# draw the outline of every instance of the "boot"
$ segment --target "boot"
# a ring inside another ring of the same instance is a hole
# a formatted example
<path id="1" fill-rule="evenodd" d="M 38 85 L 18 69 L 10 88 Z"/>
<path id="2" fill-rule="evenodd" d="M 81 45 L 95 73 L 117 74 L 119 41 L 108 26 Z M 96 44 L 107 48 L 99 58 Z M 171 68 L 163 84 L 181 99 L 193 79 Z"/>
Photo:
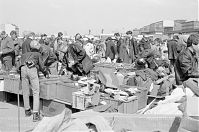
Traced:
<path id="1" fill-rule="evenodd" d="M 33 122 L 36 122 L 41 120 L 41 118 L 39 112 L 35 112 L 34 114 L 33 112 Z"/>
<path id="2" fill-rule="evenodd" d="M 28 117 L 32 115 L 31 109 L 27 109 L 29 110 L 25 110 L 25 116 Z"/>

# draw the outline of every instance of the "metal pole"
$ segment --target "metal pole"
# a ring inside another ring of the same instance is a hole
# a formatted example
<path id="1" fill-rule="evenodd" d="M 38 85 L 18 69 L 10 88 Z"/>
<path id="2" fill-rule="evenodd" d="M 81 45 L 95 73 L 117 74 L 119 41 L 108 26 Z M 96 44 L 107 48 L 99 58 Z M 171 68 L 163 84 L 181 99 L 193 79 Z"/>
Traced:
<path id="1" fill-rule="evenodd" d="M 18 105 L 18 132 L 20 132 L 20 103 L 19 90 L 17 95 Z"/>
<path id="2" fill-rule="evenodd" d="M 21 76 L 20 74 L 19 86 L 18 93 L 17 93 L 18 107 L 18 132 L 20 132 L 20 90 L 22 89 L 22 85 Z"/>

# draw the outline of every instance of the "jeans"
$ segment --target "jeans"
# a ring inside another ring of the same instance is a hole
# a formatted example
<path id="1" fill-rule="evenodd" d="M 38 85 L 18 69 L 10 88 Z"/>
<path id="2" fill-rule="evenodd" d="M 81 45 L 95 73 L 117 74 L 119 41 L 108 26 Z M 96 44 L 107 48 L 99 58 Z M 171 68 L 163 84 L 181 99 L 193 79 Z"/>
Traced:
<path id="1" fill-rule="evenodd" d="M 30 104 L 29 100 L 30 88 L 32 89 L 33 97 L 33 112 L 39 112 L 39 98 L 40 100 L 39 94 L 40 90 L 39 85 L 39 80 L 38 76 L 37 69 L 36 67 L 28 68 L 27 66 L 23 66 L 22 65 L 21 70 L 22 85 L 23 97 L 25 110 L 31 109 L 30 108 Z"/>
<path id="2" fill-rule="evenodd" d="M 199 91 L 198 82 L 198 78 L 189 78 L 189 79 L 183 82 L 183 85 L 186 87 L 190 88 L 195 95 L 199 96 Z"/>

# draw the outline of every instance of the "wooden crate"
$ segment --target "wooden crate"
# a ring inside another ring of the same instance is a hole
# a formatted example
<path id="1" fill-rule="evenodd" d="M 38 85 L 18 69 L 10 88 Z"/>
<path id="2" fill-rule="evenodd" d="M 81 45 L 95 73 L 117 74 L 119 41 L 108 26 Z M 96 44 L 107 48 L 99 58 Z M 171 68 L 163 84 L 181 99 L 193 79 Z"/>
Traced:
<path id="1" fill-rule="evenodd" d="M 138 98 L 136 96 L 132 96 L 131 98 L 130 96 L 127 102 L 123 102 L 110 98 L 105 98 L 103 97 L 102 96 L 101 101 L 105 101 L 107 104 L 111 104 L 115 106 L 117 106 L 118 111 L 119 113 L 132 114 L 137 112 L 138 110 Z"/>
<path id="2" fill-rule="evenodd" d="M 84 110 L 86 109 L 89 104 L 89 102 L 93 101 L 92 100 L 92 96 L 87 96 L 85 95 L 80 91 L 76 92 L 73 92 L 72 94 L 73 104 L 72 102 L 72 107 L 77 109 Z"/>
<path id="3" fill-rule="evenodd" d="M 138 100 L 138 110 L 142 109 L 142 108 L 146 107 L 147 103 L 148 95 L 147 97 L 148 92 L 147 88 L 143 87 L 135 86 L 122 85 L 119 87 L 123 89 L 130 88 L 137 88 L 139 90 L 136 94 L 135 92 L 135 96 L 137 96 Z"/>

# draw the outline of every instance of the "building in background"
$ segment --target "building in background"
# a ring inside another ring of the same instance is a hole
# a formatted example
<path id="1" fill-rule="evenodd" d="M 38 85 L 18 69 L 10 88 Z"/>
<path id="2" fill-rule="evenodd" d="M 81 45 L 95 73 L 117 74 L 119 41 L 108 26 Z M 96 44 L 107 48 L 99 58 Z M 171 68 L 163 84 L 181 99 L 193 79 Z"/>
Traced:
<path id="1" fill-rule="evenodd" d="M 179 33 L 182 29 L 182 25 L 185 21 L 186 23 L 186 20 L 174 20 L 174 31 L 178 32 L 179 30 Z"/>
<path id="2" fill-rule="evenodd" d="M 178 33 L 183 33 L 185 34 L 199 32 L 199 21 L 194 21 L 180 20 L 176 20 L 172 21 L 170 20 L 167 20 L 163 21 L 159 21 L 143 27 L 141 28 L 140 29 L 140 34 L 145 35 L 153 35 L 157 34 L 168 35 Z"/>
<path id="3" fill-rule="evenodd" d="M 140 33 L 140 29 L 135 28 L 135 30 L 134 28 L 132 32 L 133 36 L 138 36 Z"/>
<path id="4" fill-rule="evenodd" d="M 166 32 L 173 31 L 174 23 L 174 21 L 166 20 L 165 21 L 161 21 L 155 22 L 149 25 L 145 26 L 144 27 L 140 29 L 140 34 L 146 35 L 157 34 L 165 34 Z"/>
<path id="5" fill-rule="evenodd" d="M 0 32 L 3 31 L 4 31 L 9 35 L 12 30 L 15 30 L 16 31 L 18 36 L 19 36 L 19 27 L 17 25 L 13 24 L 1 24 L 0 27 Z"/>

